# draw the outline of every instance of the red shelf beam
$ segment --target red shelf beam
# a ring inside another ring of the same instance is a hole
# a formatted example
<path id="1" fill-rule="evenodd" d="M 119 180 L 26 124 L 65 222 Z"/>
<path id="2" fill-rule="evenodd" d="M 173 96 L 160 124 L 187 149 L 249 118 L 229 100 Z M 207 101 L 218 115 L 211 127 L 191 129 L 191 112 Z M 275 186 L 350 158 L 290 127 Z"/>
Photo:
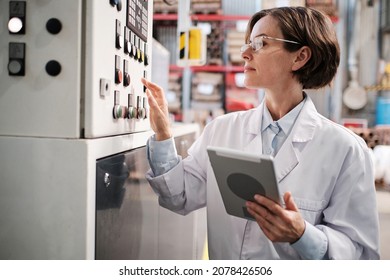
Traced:
<path id="1" fill-rule="evenodd" d="M 191 20 L 198 21 L 228 21 L 245 20 L 249 20 L 251 16 L 233 15 L 227 15 L 207 14 L 194 14 L 192 15 L 191 16 Z M 153 16 L 153 20 L 159 21 L 160 20 L 178 20 L 178 15 L 176 14 L 154 14 Z"/>

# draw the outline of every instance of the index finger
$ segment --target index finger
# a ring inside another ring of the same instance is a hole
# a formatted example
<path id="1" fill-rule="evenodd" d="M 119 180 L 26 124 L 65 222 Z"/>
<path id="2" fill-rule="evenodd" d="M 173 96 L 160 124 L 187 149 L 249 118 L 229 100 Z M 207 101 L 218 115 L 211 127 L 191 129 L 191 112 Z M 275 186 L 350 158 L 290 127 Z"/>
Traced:
<path id="1" fill-rule="evenodd" d="M 270 211 L 275 214 L 280 213 L 283 209 L 280 205 L 280 204 L 264 196 L 256 194 L 254 197 L 255 201 L 261 205 L 266 208 Z"/>
<path id="2" fill-rule="evenodd" d="M 141 81 L 145 86 L 153 91 L 162 91 L 162 88 L 156 84 L 145 79 L 146 78 L 141 78 Z"/>

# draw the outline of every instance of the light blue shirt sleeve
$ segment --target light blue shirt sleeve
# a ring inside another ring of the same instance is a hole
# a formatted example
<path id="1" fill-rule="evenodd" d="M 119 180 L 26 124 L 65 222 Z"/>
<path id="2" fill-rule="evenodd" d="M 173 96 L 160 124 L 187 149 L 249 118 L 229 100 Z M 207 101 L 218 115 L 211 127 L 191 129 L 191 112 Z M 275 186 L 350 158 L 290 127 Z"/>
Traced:
<path id="1" fill-rule="evenodd" d="M 153 172 L 154 176 L 159 176 L 167 172 L 177 165 L 179 161 L 179 157 L 177 153 L 173 137 L 162 141 L 156 141 L 154 135 L 148 139 L 147 144 L 147 155 L 150 167 Z"/>
<path id="2" fill-rule="evenodd" d="M 324 259 L 328 249 L 328 240 L 326 235 L 319 229 L 305 221 L 306 225 L 305 231 L 299 240 L 292 244 L 291 245 L 300 255 L 303 259 L 312 260 L 317 260 Z"/>

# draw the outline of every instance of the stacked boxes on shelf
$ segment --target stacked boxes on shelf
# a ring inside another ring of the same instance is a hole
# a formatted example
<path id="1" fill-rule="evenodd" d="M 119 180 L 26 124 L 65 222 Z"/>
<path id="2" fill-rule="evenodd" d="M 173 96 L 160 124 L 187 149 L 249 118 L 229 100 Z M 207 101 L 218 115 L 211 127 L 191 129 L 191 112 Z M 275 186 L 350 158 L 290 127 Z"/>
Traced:
<path id="1" fill-rule="evenodd" d="M 222 11 L 222 7 L 221 0 L 192 0 L 191 3 L 191 11 L 196 14 L 220 14 Z"/>
<path id="2" fill-rule="evenodd" d="M 197 72 L 195 72 L 192 81 L 192 100 L 209 103 L 212 102 L 216 102 L 220 103 L 222 99 L 222 95 L 221 95 L 223 84 L 223 74 L 221 73 Z"/>
<path id="3" fill-rule="evenodd" d="M 154 0 L 153 3 L 154 14 L 162 14 L 177 13 L 178 9 L 178 1 L 176 0 L 165 0 L 167 1 L 161 0 Z"/>
<path id="4" fill-rule="evenodd" d="M 206 63 L 209 65 L 223 65 L 223 49 L 224 35 L 224 31 L 223 22 L 217 21 L 212 21 L 211 23 L 210 21 L 211 30 L 210 34 L 207 35 L 207 59 Z"/>
<path id="5" fill-rule="evenodd" d="M 231 65 L 243 65 L 244 61 L 242 57 L 241 56 L 240 50 L 241 46 L 245 43 L 245 32 L 233 29 L 227 31 L 226 41 L 227 47 L 227 52 L 228 60 Z"/>
<path id="6" fill-rule="evenodd" d="M 181 72 L 179 71 L 170 71 L 169 76 L 168 91 L 167 96 L 168 106 L 169 112 L 173 114 L 178 117 L 181 116 L 182 112 L 181 107 L 182 109 L 181 102 L 182 85 L 181 80 Z"/>

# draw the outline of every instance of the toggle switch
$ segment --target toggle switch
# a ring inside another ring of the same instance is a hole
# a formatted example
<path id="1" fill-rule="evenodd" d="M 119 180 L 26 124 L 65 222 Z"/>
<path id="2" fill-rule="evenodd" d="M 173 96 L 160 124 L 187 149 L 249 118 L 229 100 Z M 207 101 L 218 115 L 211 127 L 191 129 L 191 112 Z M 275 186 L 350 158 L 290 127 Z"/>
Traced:
<path id="1" fill-rule="evenodd" d="M 136 58 L 137 51 L 136 44 L 136 38 L 137 40 L 136 34 L 135 34 L 130 31 L 130 36 L 132 48 L 131 50 L 132 50 L 130 54 L 130 56 L 134 58 L 135 60 Z"/>
<path id="2" fill-rule="evenodd" d="M 113 115 L 114 119 L 127 118 L 128 114 L 128 110 L 126 106 L 116 105 L 115 105 L 113 109 Z"/>
<path id="3" fill-rule="evenodd" d="M 128 94 L 128 117 L 129 119 L 133 119 L 137 117 L 137 111 L 135 107 L 134 106 L 134 94 Z"/>
<path id="4" fill-rule="evenodd" d="M 116 42 L 115 44 L 117 49 L 121 49 L 123 46 L 123 37 L 121 35 L 121 22 L 118 20 L 116 20 Z"/>
<path id="5" fill-rule="evenodd" d="M 9 14 L 8 29 L 10 34 L 25 34 L 25 27 L 26 5 L 26 1 L 10 1 L 9 4 Z"/>
<path id="6" fill-rule="evenodd" d="M 144 50 L 143 49 L 143 45 L 141 41 L 141 39 L 139 39 L 138 44 L 138 46 L 140 54 L 138 60 L 138 62 L 144 62 L 145 54 Z"/>
<path id="7" fill-rule="evenodd" d="M 8 72 L 10 76 L 24 76 L 25 74 L 25 43 L 18 43 L 10 42 L 9 45 L 9 55 Z"/>
<path id="8" fill-rule="evenodd" d="M 122 1 L 120 0 L 110 0 L 110 4 L 115 7 L 116 5 L 117 10 L 120 11 L 122 10 Z"/>
<path id="9" fill-rule="evenodd" d="M 131 45 L 129 41 L 129 30 L 125 25 L 124 30 L 124 50 L 125 54 L 129 54 L 129 53 L 131 49 Z"/>
<path id="10" fill-rule="evenodd" d="M 140 117 L 140 98 L 138 95 L 136 98 L 137 102 L 136 100 L 136 118 L 139 119 Z"/>
<path id="11" fill-rule="evenodd" d="M 144 110 L 145 111 L 141 104 L 142 99 L 141 98 L 140 96 L 137 96 L 137 119 L 143 119 L 144 117 L 144 112 L 145 114 Z"/>
<path id="12" fill-rule="evenodd" d="M 120 91 L 115 90 L 114 93 L 114 102 L 113 113 L 113 117 L 114 119 L 127 118 L 128 116 L 128 108 L 125 106 L 120 105 Z"/>
<path id="13" fill-rule="evenodd" d="M 126 60 L 124 60 L 124 64 L 123 71 L 124 75 L 123 80 L 123 85 L 126 87 L 130 85 L 131 80 L 130 75 L 128 69 L 128 61 Z"/>
<path id="14" fill-rule="evenodd" d="M 123 79 L 123 74 L 121 70 L 120 69 L 120 64 L 121 58 L 119 56 L 115 55 L 115 83 L 118 84 L 122 83 Z"/>
<path id="15" fill-rule="evenodd" d="M 147 118 L 148 111 L 147 108 L 146 103 L 147 105 L 147 101 L 146 97 L 143 97 L 143 103 L 142 114 L 142 118 L 145 119 Z"/>
<path id="16" fill-rule="evenodd" d="M 147 53 L 147 44 L 145 41 L 144 46 L 144 65 L 147 66 L 149 65 L 149 57 Z"/>

